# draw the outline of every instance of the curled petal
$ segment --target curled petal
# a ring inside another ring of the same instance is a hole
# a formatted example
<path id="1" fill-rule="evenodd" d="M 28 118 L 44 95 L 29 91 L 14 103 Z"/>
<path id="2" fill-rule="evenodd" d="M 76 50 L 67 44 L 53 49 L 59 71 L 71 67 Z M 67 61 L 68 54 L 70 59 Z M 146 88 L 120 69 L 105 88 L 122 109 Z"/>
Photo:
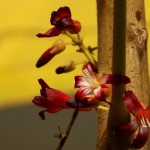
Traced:
<path id="1" fill-rule="evenodd" d="M 46 88 L 51 89 L 46 83 L 43 79 L 38 79 L 38 81 L 42 88 L 40 91 L 42 97 L 46 97 Z"/>
<path id="2" fill-rule="evenodd" d="M 42 88 L 49 88 L 50 90 L 50 88 L 42 78 L 38 79 L 38 81 Z"/>
<path id="3" fill-rule="evenodd" d="M 87 79 L 86 81 L 86 78 L 82 76 L 75 76 L 75 88 L 80 88 L 81 86 L 90 87 L 91 87 L 90 83 L 89 83 Z"/>
<path id="4" fill-rule="evenodd" d="M 47 37 L 52 37 L 57 36 L 63 32 L 59 30 L 55 27 L 54 27 L 50 29 L 45 33 L 39 33 L 35 35 L 40 38 Z"/>
<path id="5" fill-rule="evenodd" d="M 143 147 L 147 141 L 149 136 L 149 127 L 148 126 L 144 127 L 140 126 L 139 129 L 139 131 L 137 137 L 133 140 L 132 147 L 136 149 L 139 149 Z"/>
<path id="6" fill-rule="evenodd" d="M 55 55 L 54 54 L 50 54 L 50 53 L 52 50 L 52 48 L 51 48 L 47 50 L 43 53 L 43 54 L 39 59 L 36 64 L 36 67 L 39 68 L 49 62 Z"/>
<path id="7" fill-rule="evenodd" d="M 144 109 L 143 107 L 137 98 L 132 91 L 127 91 L 125 92 L 124 92 L 123 96 L 123 100 L 126 106 L 133 115 L 136 116 L 141 112 L 145 110 Z"/>
<path id="8" fill-rule="evenodd" d="M 46 112 L 54 114 L 55 113 L 60 112 L 58 111 L 62 110 L 62 108 L 49 108 L 43 111 L 40 111 L 39 114 L 38 114 L 40 119 L 45 120 L 45 114 L 44 113 Z"/>
<path id="9" fill-rule="evenodd" d="M 56 25 L 57 21 L 59 21 L 60 18 L 67 17 L 71 18 L 71 12 L 69 8 L 70 7 L 65 7 L 67 6 L 63 7 L 60 7 L 57 11 L 53 11 L 51 15 L 51 20 L 50 21 L 52 25 Z"/>
<path id="10" fill-rule="evenodd" d="M 131 82 L 129 77 L 123 75 L 117 74 L 107 74 L 105 75 L 100 78 L 100 82 L 103 84 L 107 84 L 118 85 L 127 84 Z"/>
<path id="11" fill-rule="evenodd" d="M 98 80 L 97 77 L 96 77 L 94 72 L 96 72 L 97 74 L 98 71 L 96 67 L 90 62 L 88 62 L 84 68 L 82 70 L 85 75 L 85 76 L 90 77 L 90 76 L 97 80 Z"/>
<path id="12" fill-rule="evenodd" d="M 134 119 L 133 121 L 126 125 L 121 126 L 117 126 L 114 131 L 115 135 L 124 137 L 125 136 L 129 136 L 133 134 L 135 131 L 136 133 L 137 128 L 138 130 L 139 124 L 137 120 L 138 119 Z"/>
<path id="13" fill-rule="evenodd" d="M 40 119 L 45 120 L 44 110 L 43 112 L 42 110 L 41 113 L 40 111 L 38 115 Z"/>
<path id="14" fill-rule="evenodd" d="M 75 96 L 75 100 L 78 105 L 79 103 L 84 97 L 88 95 L 88 93 L 92 91 L 92 89 L 88 87 L 82 87 L 84 88 L 80 88 L 76 93 Z"/>
<path id="15" fill-rule="evenodd" d="M 89 61 L 83 69 L 87 68 L 87 69 L 91 71 L 91 70 L 95 72 L 96 73 L 98 73 L 98 70 L 93 63 L 90 62 Z"/>

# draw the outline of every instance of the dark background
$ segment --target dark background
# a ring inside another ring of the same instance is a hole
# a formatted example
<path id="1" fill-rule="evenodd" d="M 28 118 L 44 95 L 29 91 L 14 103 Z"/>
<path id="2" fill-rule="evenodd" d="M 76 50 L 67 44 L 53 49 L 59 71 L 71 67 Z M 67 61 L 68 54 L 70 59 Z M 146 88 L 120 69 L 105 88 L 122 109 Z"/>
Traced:
<path id="1" fill-rule="evenodd" d="M 0 150 L 54 150 L 56 149 L 59 142 L 59 139 L 54 137 L 58 132 L 58 126 L 60 126 L 63 131 L 65 131 L 73 112 L 73 110 L 63 110 L 55 114 L 45 113 L 45 115 L 46 119 L 44 121 L 40 119 L 39 120 L 38 113 L 43 109 L 31 104 L 30 106 L 26 106 L 22 107 L 8 109 L 6 110 L 0 111 Z M 79 114 L 75 121 L 75 122 L 68 138 L 63 148 L 63 150 L 95 150 L 96 148 L 96 131 L 97 133 L 96 119 L 97 117 L 95 109 L 91 112 L 79 112 Z"/>

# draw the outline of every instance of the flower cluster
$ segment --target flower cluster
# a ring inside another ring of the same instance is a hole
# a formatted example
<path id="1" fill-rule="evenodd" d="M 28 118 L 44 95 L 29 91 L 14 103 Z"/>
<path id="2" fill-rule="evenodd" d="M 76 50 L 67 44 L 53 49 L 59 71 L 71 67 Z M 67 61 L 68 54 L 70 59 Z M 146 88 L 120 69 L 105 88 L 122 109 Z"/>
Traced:
<path id="1" fill-rule="evenodd" d="M 45 119 L 44 112 L 52 113 L 56 113 L 63 109 L 75 109 L 79 111 L 89 112 L 93 110 L 93 108 L 101 108 L 105 110 L 109 109 L 100 105 L 103 103 L 107 103 L 111 105 L 111 101 L 107 100 L 111 93 L 111 89 L 109 84 L 114 85 L 121 85 L 130 83 L 129 77 L 119 74 L 106 74 L 102 76 L 102 77 L 98 79 L 96 73 L 98 73 L 98 69 L 96 67 L 97 62 L 95 60 L 92 54 L 93 49 L 94 50 L 98 48 L 90 48 L 92 47 L 87 48 L 83 43 L 83 39 L 80 37 L 79 33 L 81 29 L 81 25 L 79 21 L 73 20 L 71 16 L 71 12 L 69 7 L 60 7 L 57 11 L 53 11 L 51 15 L 50 22 L 54 27 L 50 29 L 45 33 L 38 33 L 36 36 L 40 38 L 47 37 L 52 37 L 57 36 L 62 33 L 66 35 L 71 38 L 71 42 L 65 42 L 61 39 L 56 40 L 52 46 L 44 52 L 42 56 L 38 60 L 36 66 L 38 68 L 44 65 L 50 61 L 54 56 L 60 53 L 65 50 L 67 44 L 71 44 L 78 47 L 80 49 L 76 51 L 84 53 L 88 60 L 78 61 L 69 60 L 57 68 L 56 71 L 57 74 L 66 73 L 71 71 L 75 69 L 77 64 L 83 64 L 82 75 L 78 76 L 75 76 L 75 83 L 74 87 L 80 89 L 72 96 L 64 93 L 56 89 L 49 87 L 43 79 L 38 79 L 40 86 L 41 84 L 40 96 L 35 96 L 32 102 L 36 105 L 46 109 L 39 112 L 39 117 L 43 120 Z M 133 140 L 132 147 L 136 149 L 139 149 L 143 147 L 147 141 L 149 136 L 150 118 L 150 105 L 146 108 L 136 97 L 132 91 L 125 91 L 123 95 L 123 100 L 125 104 L 128 109 L 134 116 L 134 120 L 126 125 L 118 126 L 114 129 L 115 136 L 129 136 L 136 132 L 139 128 L 136 138 Z M 71 34 L 77 34 L 75 36 Z"/>
<path id="2" fill-rule="evenodd" d="M 75 87 L 77 88 L 82 87 L 76 93 L 74 97 L 72 97 L 56 89 L 51 88 L 45 83 L 43 79 L 39 79 L 38 81 L 42 88 L 40 91 L 41 92 L 41 96 L 37 96 L 31 101 L 36 105 L 40 107 L 45 108 L 47 108 L 45 110 L 40 112 L 39 114 L 40 118 L 44 120 L 45 119 L 44 114 L 45 111 L 51 113 L 56 113 L 61 110 L 64 109 L 78 109 L 79 111 L 83 111 L 88 112 L 97 107 L 102 103 L 100 102 L 107 102 L 105 98 L 109 96 L 110 94 L 110 87 L 106 84 L 110 84 L 117 85 L 126 84 L 130 82 L 130 80 L 127 76 L 119 75 L 120 74 L 114 75 L 109 74 L 102 76 L 99 81 L 95 76 L 95 72 L 98 72 L 97 68 L 91 63 L 89 61 L 83 69 L 84 77 L 82 76 L 76 76 L 75 79 Z M 93 91 L 93 95 L 88 95 L 89 91 L 90 92 Z"/>
<path id="3" fill-rule="evenodd" d="M 45 33 L 38 33 L 36 36 L 40 38 L 48 37 L 52 37 L 57 36 L 62 33 L 66 31 L 70 32 L 67 34 L 77 34 L 79 33 L 81 29 L 81 25 L 79 21 L 75 20 L 74 21 L 71 17 L 71 12 L 69 8 L 70 7 L 61 7 L 56 11 L 54 11 L 52 12 L 50 21 L 51 25 L 52 25 L 56 26 L 50 29 Z M 68 44 L 68 42 L 64 42 L 63 40 L 59 39 L 60 40 L 56 40 L 52 46 L 42 54 L 42 55 L 38 60 L 36 64 L 36 67 L 39 68 L 46 64 L 56 55 L 60 53 L 65 50 L 66 46 L 66 44 Z M 67 67 L 65 66 L 62 67 L 64 68 L 60 68 L 56 70 L 56 74 L 57 72 L 58 74 L 71 71 L 75 69 L 75 66 L 72 62 L 71 64 L 70 62 L 69 67 L 67 63 Z M 73 44 L 72 40 L 70 43 L 71 44 Z M 74 41 L 74 44 L 77 44 L 75 42 L 77 41 Z"/>

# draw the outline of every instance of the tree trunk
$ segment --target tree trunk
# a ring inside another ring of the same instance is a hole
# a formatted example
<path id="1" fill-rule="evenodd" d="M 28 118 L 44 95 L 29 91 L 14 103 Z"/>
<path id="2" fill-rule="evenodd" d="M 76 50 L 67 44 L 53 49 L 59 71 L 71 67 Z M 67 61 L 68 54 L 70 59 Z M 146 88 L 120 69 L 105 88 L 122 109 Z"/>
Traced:
<path id="1" fill-rule="evenodd" d="M 98 123 L 97 146 L 97 150 L 129 150 L 133 149 L 130 145 L 134 137 L 121 138 L 114 135 L 112 131 L 115 126 L 127 124 L 130 120 L 130 116 L 128 111 L 125 106 L 122 99 L 122 95 L 125 90 L 130 90 L 134 92 L 138 99 L 148 106 L 149 102 L 149 81 L 148 72 L 147 49 L 146 45 L 147 39 L 147 33 L 145 25 L 145 18 L 144 1 L 142 0 L 97 0 L 98 27 L 98 45 L 99 49 L 98 56 L 98 68 L 100 73 L 98 75 L 99 78 L 104 74 L 118 73 L 127 75 L 131 79 L 131 83 L 126 86 L 112 86 L 112 96 L 108 98 L 110 98 L 113 106 L 111 107 L 109 112 L 97 110 L 98 116 Z M 140 150 L 148 150 L 148 143 Z"/>

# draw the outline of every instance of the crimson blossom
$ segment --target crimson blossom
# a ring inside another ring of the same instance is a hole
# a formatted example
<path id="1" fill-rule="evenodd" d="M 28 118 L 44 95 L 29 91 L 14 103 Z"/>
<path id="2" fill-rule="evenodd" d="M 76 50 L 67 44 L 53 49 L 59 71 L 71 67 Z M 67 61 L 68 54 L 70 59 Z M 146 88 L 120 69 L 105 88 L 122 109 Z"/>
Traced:
<path id="1" fill-rule="evenodd" d="M 115 130 L 115 134 L 118 136 L 129 136 L 136 132 L 136 131 L 139 127 L 139 130 L 137 135 L 135 139 L 133 140 L 132 147 L 136 149 L 139 149 L 143 147 L 147 141 L 149 136 L 150 118 L 150 105 L 146 108 L 137 98 L 132 91 L 126 91 L 123 95 L 123 100 L 125 104 L 129 111 L 133 114 L 134 118 L 134 120 L 126 125 L 121 126 L 117 126 Z"/>
<path id="2" fill-rule="evenodd" d="M 33 100 L 32 101 L 34 104 L 40 107 L 44 108 L 46 109 L 40 112 L 39 113 L 39 117 L 43 120 L 45 119 L 44 112 L 53 113 L 51 114 L 56 113 L 63 109 L 73 109 L 73 108 L 66 105 L 67 100 L 71 98 L 73 98 L 72 97 L 56 89 L 51 88 L 47 85 L 43 79 L 38 79 L 40 86 L 41 84 L 42 89 L 40 90 L 41 96 L 35 96 Z M 88 112 L 92 111 L 92 108 L 88 108 L 88 107 L 92 107 L 93 104 L 94 106 L 96 102 L 91 102 L 91 99 L 93 99 L 93 101 L 96 101 L 94 97 L 93 96 L 89 96 L 84 100 L 85 105 L 80 109 L 78 110 L 81 111 Z"/>
<path id="3" fill-rule="evenodd" d="M 66 7 L 61 7 L 56 11 L 54 11 L 52 12 L 50 21 L 51 25 L 52 25 L 56 26 L 50 29 L 45 33 L 43 34 L 44 33 L 39 33 L 35 36 L 42 38 L 43 37 L 50 37 L 57 36 L 63 32 L 61 31 L 67 31 L 71 33 L 72 34 L 76 34 L 81 31 L 81 26 L 80 22 L 76 20 L 72 20 L 71 15 L 71 13 L 70 8 L 65 6 Z"/>
<path id="4" fill-rule="evenodd" d="M 75 100 L 77 104 L 92 91 L 95 96 L 97 100 L 107 102 L 105 98 L 109 96 L 111 91 L 110 92 L 110 88 L 107 84 L 118 85 L 126 84 L 130 82 L 130 79 L 126 76 L 118 74 L 109 74 L 103 75 L 99 80 L 96 76 L 95 73 L 98 73 L 98 71 L 96 67 L 90 62 L 89 61 L 83 69 L 82 68 L 83 76 L 75 76 L 75 88 L 80 88 L 75 95 Z"/>

